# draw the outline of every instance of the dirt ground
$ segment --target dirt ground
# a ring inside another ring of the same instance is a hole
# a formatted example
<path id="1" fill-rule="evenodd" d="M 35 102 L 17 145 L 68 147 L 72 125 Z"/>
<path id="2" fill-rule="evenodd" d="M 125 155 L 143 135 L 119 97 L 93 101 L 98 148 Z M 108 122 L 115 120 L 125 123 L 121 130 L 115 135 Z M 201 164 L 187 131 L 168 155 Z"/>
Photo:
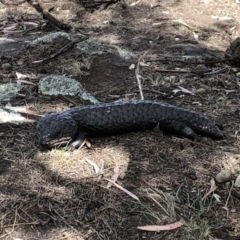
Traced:
<path id="1" fill-rule="evenodd" d="M 33 113 L 25 116 L 34 122 L 17 125 L 8 123 L 0 124 L 0 239 L 74 239 L 78 240 L 91 239 L 240 239 L 240 191 L 233 182 L 240 173 L 240 98 L 239 69 L 222 61 L 210 64 L 175 61 L 147 61 L 147 56 L 163 55 L 168 47 L 178 43 L 185 44 L 200 44 L 208 48 L 225 52 L 232 41 L 240 35 L 240 4 L 233 0 L 198 0 L 178 0 L 161 1 L 157 0 L 119 1 L 107 6 L 103 4 L 90 8 L 91 1 L 57 0 L 43 2 L 53 8 L 51 14 L 73 28 L 67 32 L 79 41 L 89 39 L 107 44 L 113 44 L 128 49 L 137 55 L 140 63 L 139 73 L 144 79 L 142 83 L 144 98 L 161 101 L 187 108 L 203 113 L 222 125 L 225 138 L 219 141 L 204 137 L 198 143 L 172 135 L 163 135 L 161 131 L 136 132 L 117 136 L 88 139 L 92 146 L 71 152 L 60 149 L 49 150 L 40 147 L 35 138 L 36 125 L 40 115 L 89 104 L 78 97 L 44 96 L 38 92 L 38 83 L 40 78 L 53 74 L 72 76 L 80 82 L 88 92 L 101 102 L 109 102 L 121 99 L 141 99 L 135 71 L 128 68 L 131 64 L 118 64 L 104 56 L 95 56 L 89 69 L 84 69 L 86 74 L 80 75 L 72 73 L 71 65 L 83 62 L 85 56 L 71 49 L 44 63 L 31 63 L 50 55 L 58 50 L 58 45 L 42 51 L 38 48 L 31 51 L 23 48 L 18 54 L 1 57 L 0 83 L 17 82 L 16 71 L 27 75 L 24 89 L 17 96 L 9 101 L 1 102 L 1 107 L 7 104 L 14 106 L 24 106 Z M 59 31 L 56 27 L 48 23 L 39 10 L 35 1 L 7 1 L 0 1 L 0 29 L 2 37 L 14 38 L 20 44 L 26 40 L 31 41 L 40 36 Z M 155 232 L 141 231 L 136 227 L 148 225 L 166 225 L 180 221 L 184 225 L 174 230 Z M 232 170 L 232 180 L 220 184 L 216 182 L 217 189 L 204 198 L 217 174 L 223 170 Z M 107 181 L 119 169 L 120 174 L 117 183 L 138 197 L 138 201 Z M 11 33 L 2 31 L 7 27 L 17 23 Z M 211 74 L 197 75 L 192 71 L 207 71 Z M 98 174 L 91 163 L 95 163 L 100 169 Z"/>

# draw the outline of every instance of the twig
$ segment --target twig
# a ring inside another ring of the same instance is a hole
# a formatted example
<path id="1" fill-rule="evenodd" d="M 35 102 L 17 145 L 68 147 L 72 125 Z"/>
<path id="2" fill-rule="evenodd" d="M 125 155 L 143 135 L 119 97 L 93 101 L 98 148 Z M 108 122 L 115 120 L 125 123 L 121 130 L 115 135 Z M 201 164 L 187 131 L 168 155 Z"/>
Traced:
<path id="1" fill-rule="evenodd" d="M 15 226 L 16 228 L 16 226 L 27 225 L 36 225 L 42 223 L 40 221 L 37 221 L 33 222 L 25 222 L 21 223 L 13 224 L 8 225 L 7 227 L 11 227 Z"/>
<path id="2" fill-rule="evenodd" d="M 144 96 L 142 91 L 141 78 L 140 80 L 141 75 L 139 73 L 139 61 L 138 63 L 135 71 L 136 79 L 137 77 L 138 86 L 141 98 L 141 100 L 144 100 Z"/>
<path id="3" fill-rule="evenodd" d="M 210 148 L 209 149 L 213 150 L 216 148 L 211 146 L 210 146 L 201 142 L 195 141 L 189 140 L 191 139 L 184 138 L 184 141 L 189 143 L 193 143 L 191 144 L 199 146 L 206 148 Z M 172 139 L 180 141 L 181 141 L 183 140 L 177 137 L 174 137 L 173 135 Z"/>
<path id="4" fill-rule="evenodd" d="M 200 73 L 190 70 L 174 70 L 160 69 L 155 67 L 154 70 L 158 72 L 165 72 L 180 73 L 188 73 L 198 75 L 198 76 L 202 76 L 204 74 Z"/>
<path id="5" fill-rule="evenodd" d="M 7 233 L 1 236 L 0 235 L 0 239 L 4 238 L 9 234 Z"/>
<path id="6" fill-rule="evenodd" d="M 232 195 L 239 199 L 240 201 L 240 193 L 234 189 L 232 191 Z"/>
<path id="7" fill-rule="evenodd" d="M 230 190 L 229 191 L 229 192 L 226 202 L 224 206 L 225 207 L 227 207 L 231 194 L 232 188 L 233 190 L 234 182 L 233 180 L 232 183 Z"/>
<path id="8" fill-rule="evenodd" d="M 142 79 L 139 79 L 143 77 L 139 74 L 140 67 L 139 69 L 140 63 L 142 59 L 147 53 L 146 51 L 138 60 L 137 66 L 135 72 L 136 77 L 138 82 L 138 86 L 141 98 L 141 100 L 144 100 L 144 96 L 142 90 L 141 80 Z"/>
<path id="9" fill-rule="evenodd" d="M 36 26 L 38 27 L 33 27 L 24 31 L 22 34 L 22 36 L 24 36 L 28 33 L 32 31 L 39 30 L 41 29 L 41 26 Z"/>
<path id="10" fill-rule="evenodd" d="M 204 73 L 202 74 L 206 76 L 207 75 L 211 75 L 221 73 L 227 71 L 225 70 L 230 70 L 230 68 L 229 67 L 225 67 L 225 68 L 220 69 L 210 72 Z"/>
<path id="11" fill-rule="evenodd" d="M 172 22 L 180 24 L 190 29 L 191 30 L 198 30 L 196 28 L 191 26 L 184 22 L 180 19 L 176 19 L 178 20 L 172 20 Z"/>
<path id="12" fill-rule="evenodd" d="M 73 104 L 75 105 L 73 106 L 77 106 L 77 103 L 71 99 L 63 95 L 62 97 L 69 102 Z"/>
<path id="13" fill-rule="evenodd" d="M 226 210 L 227 212 L 227 218 L 229 214 L 229 210 L 227 206 L 228 206 L 229 198 L 230 200 L 232 190 L 234 185 L 234 181 L 232 181 L 232 184 L 228 194 L 228 196 L 225 204 L 222 208 Z"/>
<path id="14" fill-rule="evenodd" d="M 153 198 L 155 197 L 152 197 L 152 196 L 148 191 L 147 189 L 147 194 L 151 200 L 155 202 L 155 204 L 159 206 L 165 213 L 168 217 L 169 215 L 169 214 L 165 208 L 157 201 Z M 155 192 L 153 193 L 155 193 L 162 199 L 160 195 Z"/>
<path id="15" fill-rule="evenodd" d="M 209 190 L 204 196 L 202 199 L 202 201 L 206 198 L 217 189 L 217 187 L 215 183 L 215 180 L 212 178 L 210 182 L 211 185 Z"/>
<path id="16" fill-rule="evenodd" d="M 147 91 L 158 94 L 165 96 L 168 95 L 166 93 L 154 90 L 148 89 L 142 89 L 143 91 Z"/>
<path id="17" fill-rule="evenodd" d="M 103 237 L 99 232 L 94 229 L 95 228 L 90 227 L 90 229 L 94 231 L 97 235 L 99 239 L 104 239 L 104 235 Z"/>
<path id="18" fill-rule="evenodd" d="M 104 179 L 111 183 L 124 192 L 130 196 L 134 199 L 140 202 L 140 200 L 137 196 L 121 186 L 113 181 L 109 179 L 105 178 Z"/>
<path id="19" fill-rule="evenodd" d="M 65 52 L 75 45 L 77 42 L 77 40 L 75 40 L 71 41 L 71 42 L 67 44 L 63 47 L 60 49 L 55 53 L 51 55 L 46 59 L 42 61 L 42 64 L 44 64 L 48 62 L 50 60 L 57 57 L 58 56 L 62 53 Z"/>
<path id="20" fill-rule="evenodd" d="M 186 70 L 172 70 L 160 69 L 156 68 L 158 69 L 154 69 L 158 72 L 166 72 L 181 73 L 191 73 L 198 74 L 192 71 Z"/>
<path id="21" fill-rule="evenodd" d="M 229 58 L 216 60 L 208 61 L 202 60 L 194 61 L 194 58 L 192 58 L 192 61 L 187 61 L 182 58 L 184 57 L 182 56 L 169 56 L 163 55 L 161 56 L 166 58 L 147 59 L 146 62 L 179 62 L 185 64 L 206 64 L 206 65 L 218 63 L 222 63 L 227 61 L 231 61 L 233 59 Z M 169 57 L 173 58 L 174 59 L 169 59 Z M 183 59 L 177 59 L 179 58 L 179 57 Z"/>
<path id="22" fill-rule="evenodd" d="M 155 68 L 154 70 L 158 72 L 166 72 L 181 73 L 189 73 L 194 74 L 200 76 L 212 75 L 224 72 L 227 70 L 229 70 L 229 67 L 226 67 L 224 68 L 210 72 L 198 72 L 190 70 L 170 70 Z"/>
<path id="23" fill-rule="evenodd" d="M 66 225 L 72 229 L 76 229 L 68 223 L 65 219 L 65 218 L 60 215 L 57 211 L 57 210 L 54 209 L 50 203 L 49 206 L 50 210 L 53 210 L 58 216 Z"/>
<path id="24" fill-rule="evenodd" d="M 41 0 L 36 0 L 36 1 L 41 9 L 42 12 L 44 17 L 49 20 L 49 22 L 56 26 L 57 27 L 63 30 L 70 30 L 71 28 L 71 26 L 67 24 L 63 23 L 59 20 L 57 19 L 52 15 L 51 14 L 45 5 Z"/>
<path id="25" fill-rule="evenodd" d="M 8 231 L 8 233 L 3 235 L 3 236 L 0 237 L 0 239 L 4 237 L 13 233 L 16 225 L 17 217 L 16 217 L 18 209 L 16 208 L 15 212 L 14 221 L 12 225 L 12 229 L 11 229 L 9 233 Z"/>
<path id="26" fill-rule="evenodd" d="M 87 163 L 91 165 L 94 169 L 94 170 L 97 175 L 100 171 L 100 169 L 98 165 L 86 157 L 85 159 Z"/>

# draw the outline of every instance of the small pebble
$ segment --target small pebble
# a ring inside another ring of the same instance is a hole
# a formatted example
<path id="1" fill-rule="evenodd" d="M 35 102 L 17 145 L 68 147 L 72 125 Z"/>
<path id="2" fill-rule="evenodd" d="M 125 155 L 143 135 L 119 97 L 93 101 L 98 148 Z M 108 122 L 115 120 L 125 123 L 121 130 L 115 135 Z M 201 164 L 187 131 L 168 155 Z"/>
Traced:
<path id="1" fill-rule="evenodd" d="M 11 69 L 12 65 L 11 67 L 11 64 L 7 63 L 3 63 L 5 64 L 2 64 L 2 69 L 7 70 Z"/>
<path id="2" fill-rule="evenodd" d="M 232 180 L 233 175 L 231 170 L 222 170 L 222 171 L 218 173 L 216 177 L 216 181 L 219 183 L 224 183 Z"/>

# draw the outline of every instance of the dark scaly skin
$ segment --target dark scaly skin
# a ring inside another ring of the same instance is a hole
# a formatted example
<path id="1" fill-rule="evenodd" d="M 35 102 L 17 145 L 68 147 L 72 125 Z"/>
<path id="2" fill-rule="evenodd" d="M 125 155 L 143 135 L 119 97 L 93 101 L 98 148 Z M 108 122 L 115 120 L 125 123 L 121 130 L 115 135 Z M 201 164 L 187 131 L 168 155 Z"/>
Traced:
<path id="1" fill-rule="evenodd" d="M 223 134 L 219 128 L 211 121 L 206 117 L 196 112 L 164 103 L 160 102 L 145 100 L 136 100 L 132 101 L 128 101 L 109 103 L 98 104 L 94 105 L 74 108 L 63 112 L 50 114 L 40 119 L 37 129 L 37 137 L 40 144 L 50 147 L 65 145 L 73 140 L 73 146 L 78 146 L 86 135 L 91 136 L 102 136 L 118 134 L 136 131 L 140 131 L 153 128 L 158 126 L 165 132 L 175 133 L 191 139 L 197 139 L 198 135 L 197 134 L 210 137 L 214 139 L 223 139 Z"/>

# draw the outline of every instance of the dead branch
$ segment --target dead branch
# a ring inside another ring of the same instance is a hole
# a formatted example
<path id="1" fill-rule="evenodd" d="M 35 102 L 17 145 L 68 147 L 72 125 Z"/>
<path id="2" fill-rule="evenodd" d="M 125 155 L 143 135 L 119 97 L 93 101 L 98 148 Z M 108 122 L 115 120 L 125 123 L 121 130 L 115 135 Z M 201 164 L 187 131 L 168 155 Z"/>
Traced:
<path id="1" fill-rule="evenodd" d="M 45 5 L 41 0 L 36 0 L 36 1 L 41 9 L 42 12 L 44 17 L 49 20 L 49 22 L 56 26 L 57 27 L 63 30 L 70 30 L 71 28 L 71 26 L 62 22 L 61 21 L 57 19 L 52 15 L 51 14 Z"/>
<path id="2" fill-rule="evenodd" d="M 48 62 L 50 60 L 57 57 L 58 56 L 64 52 L 65 52 L 74 46 L 77 42 L 78 41 L 75 40 L 71 41 L 71 42 L 67 44 L 63 47 L 60 49 L 55 53 L 49 56 L 47 59 L 43 60 L 42 64 L 44 64 Z"/>
<path id="3" fill-rule="evenodd" d="M 183 70 L 185 69 L 179 70 L 181 69 L 177 70 L 173 70 L 161 69 L 156 67 L 153 69 L 157 72 L 164 72 L 181 73 L 185 73 L 194 74 L 199 76 L 212 75 L 222 73 L 226 71 L 229 71 L 230 69 L 231 68 L 227 67 L 217 70 L 211 71 L 213 72 L 209 71 L 211 72 L 208 71 L 204 72 L 200 72 L 189 70 Z"/>

